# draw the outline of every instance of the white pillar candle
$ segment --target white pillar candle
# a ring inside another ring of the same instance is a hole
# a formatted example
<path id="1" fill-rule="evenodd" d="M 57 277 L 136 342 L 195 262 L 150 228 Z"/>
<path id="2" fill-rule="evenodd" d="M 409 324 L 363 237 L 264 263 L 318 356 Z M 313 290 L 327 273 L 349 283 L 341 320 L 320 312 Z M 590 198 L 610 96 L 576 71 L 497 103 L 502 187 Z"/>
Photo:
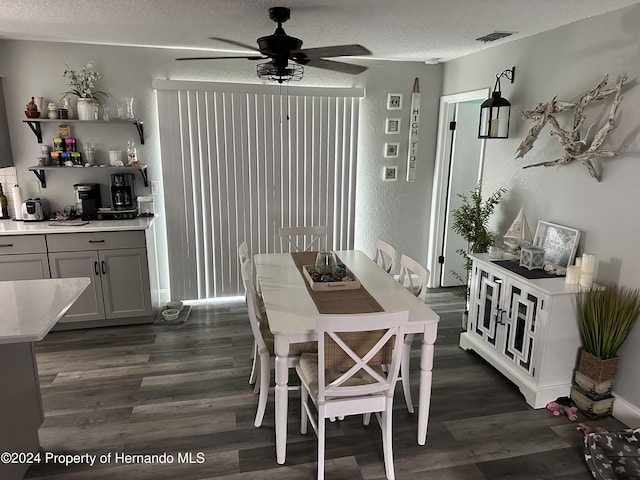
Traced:
<path id="1" fill-rule="evenodd" d="M 593 284 L 593 273 L 588 273 L 582 272 L 580 275 L 580 286 L 586 288 L 591 288 Z"/>
<path id="2" fill-rule="evenodd" d="M 595 254 L 583 254 L 582 258 L 582 262 L 581 269 L 583 273 L 589 273 L 593 274 L 595 271 L 597 262 L 597 258 Z"/>
<path id="3" fill-rule="evenodd" d="M 581 267 L 582 263 L 582 257 L 576 257 L 575 260 L 575 266 Z"/>
<path id="4" fill-rule="evenodd" d="M 573 265 L 567 267 L 565 282 L 566 284 L 577 285 L 580 281 L 581 270 L 579 266 Z"/>

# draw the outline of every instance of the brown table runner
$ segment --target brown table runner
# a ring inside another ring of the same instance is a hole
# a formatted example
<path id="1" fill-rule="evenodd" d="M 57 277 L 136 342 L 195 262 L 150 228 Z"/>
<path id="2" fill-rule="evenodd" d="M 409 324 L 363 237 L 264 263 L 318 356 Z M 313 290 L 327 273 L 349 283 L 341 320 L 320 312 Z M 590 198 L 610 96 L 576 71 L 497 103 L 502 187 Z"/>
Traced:
<path id="1" fill-rule="evenodd" d="M 292 252 L 291 256 L 318 310 L 322 314 L 347 314 L 381 312 L 384 310 L 371 294 L 363 287 L 359 289 L 346 290 L 320 291 L 313 291 L 302 271 L 303 265 L 315 265 L 315 261 L 317 252 Z"/>

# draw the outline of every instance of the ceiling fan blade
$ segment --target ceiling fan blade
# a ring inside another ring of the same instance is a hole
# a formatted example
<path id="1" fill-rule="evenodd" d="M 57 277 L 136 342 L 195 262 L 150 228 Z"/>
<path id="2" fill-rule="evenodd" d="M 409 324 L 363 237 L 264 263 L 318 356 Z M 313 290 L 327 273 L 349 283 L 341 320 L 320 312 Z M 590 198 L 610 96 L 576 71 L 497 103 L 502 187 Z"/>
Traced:
<path id="1" fill-rule="evenodd" d="M 181 61 L 188 60 L 210 60 L 237 59 L 260 60 L 265 59 L 270 57 L 258 56 L 222 56 L 218 57 L 186 57 L 176 58 L 175 60 Z"/>
<path id="2" fill-rule="evenodd" d="M 295 57 L 297 53 L 305 55 L 309 58 L 322 58 L 333 57 L 350 56 L 371 55 L 372 53 L 366 48 L 358 44 L 348 44 L 346 45 L 340 45 L 312 48 L 302 49 L 291 52 L 291 56 Z"/>
<path id="3" fill-rule="evenodd" d="M 368 69 L 364 66 L 334 61 L 330 60 L 312 58 L 306 63 L 303 64 L 306 66 L 310 66 L 334 71 L 343 73 L 352 74 L 358 74 Z"/>
<path id="4" fill-rule="evenodd" d="M 213 40 L 223 42 L 246 49 L 254 51 L 258 51 L 257 47 L 254 45 L 255 46 L 248 45 L 244 43 L 228 39 L 217 37 L 209 37 L 210 40 Z"/>

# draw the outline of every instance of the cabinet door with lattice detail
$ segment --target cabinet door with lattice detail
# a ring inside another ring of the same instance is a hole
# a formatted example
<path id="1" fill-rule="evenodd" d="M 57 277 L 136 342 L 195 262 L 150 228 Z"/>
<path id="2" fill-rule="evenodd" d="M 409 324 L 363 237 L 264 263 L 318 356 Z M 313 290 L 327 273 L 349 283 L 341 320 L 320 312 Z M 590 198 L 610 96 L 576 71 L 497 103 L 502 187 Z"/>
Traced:
<path id="1" fill-rule="evenodd" d="M 501 354 L 515 364 L 518 368 L 523 370 L 533 378 L 535 375 L 534 360 L 537 330 L 541 327 L 541 319 L 543 303 L 543 296 L 532 290 L 510 281 L 506 287 L 505 294 L 505 313 L 503 317 L 505 331 Z"/>
<path id="2" fill-rule="evenodd" d="M 476 335 L 493 348 L 497 348 L 499 344 L 498 338 L 500 333 L 498 325 L 499 325 L 501 313 L 501 298 L 504 281 L 504 277 L 497 275 L 493 272 L 477 266 L 473 276 L 472 276 L 474 284 L 471 289 L 470 308 L 470 319 L 468 331 Z"/>

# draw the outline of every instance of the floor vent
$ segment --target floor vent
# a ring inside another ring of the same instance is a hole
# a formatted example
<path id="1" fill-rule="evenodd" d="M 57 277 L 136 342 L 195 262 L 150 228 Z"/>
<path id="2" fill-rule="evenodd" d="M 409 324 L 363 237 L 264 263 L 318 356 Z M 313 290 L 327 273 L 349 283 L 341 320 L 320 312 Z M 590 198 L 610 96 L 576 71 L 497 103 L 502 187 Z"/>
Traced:
<path id="1" fill-rule="evenodd" d="M 516 32 L 499 32 L 498 31 L 476 38 L 476 41 L 479 41 L 487 43 L 487 42 L 491 42 L 510 36 Z"/>

